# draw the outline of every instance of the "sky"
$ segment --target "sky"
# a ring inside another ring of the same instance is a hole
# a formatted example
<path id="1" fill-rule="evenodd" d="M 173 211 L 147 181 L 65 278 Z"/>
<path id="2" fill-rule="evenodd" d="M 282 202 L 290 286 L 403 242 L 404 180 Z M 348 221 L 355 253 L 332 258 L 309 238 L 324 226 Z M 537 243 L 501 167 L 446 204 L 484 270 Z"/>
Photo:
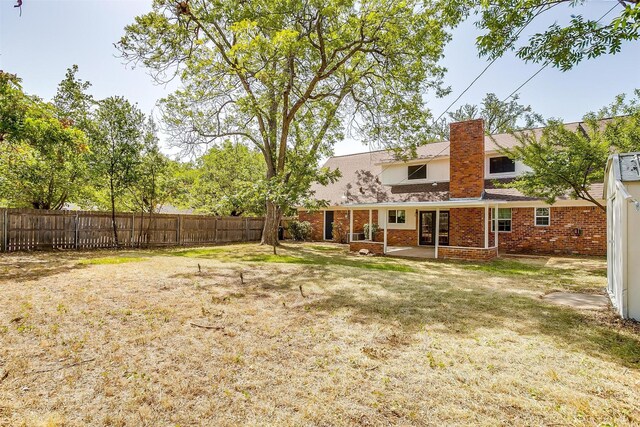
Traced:
<path id="1" fill-rule="evenodd" d="M 74 64 L 79 65 L 79 77 L 92 83 L 91 93 L 98 99 L 119 94 L 136 103 L 146 113 L 153 112 L 156 101 L 176 89 L 176 84 L 165 86 L 156 85 L 144 69 L 125 65 L 113 45 L 123 35 L 125 25 L 132 22 L 134 17 L 150 10 L 151 0 L 23 0 L 22 17 L 13 6 L 16 0 L 0 0 L 0 69 L 16 74 L 22 79 L 25 91 L 48 100 L 53 97 L 58 83 L 63 79 L 67 68 Z M 572 70 L 564 72 L 548 67 L 519 91 L 521 103 L 531 105 L 533 110 L 547 118 L 560 118 L 568 122 L 578 120 L 587 112 L 594 111 L 611 102 L 618 93 L 632 93 L 635 88 L 640 88 L 640 42 L 624 43 L 620 54 L 584 61 Z M 445 57 L 442 63 L 448 70 L 444 83 L 452 89 L 451 95 L 440 99 L 427 95 L 428 104 L 436 118 L 465 89 L 487 64 L 487 59 L 478 57 L 474 39 L 480 34 L 471 22 L 466 22 L 453 32 L 452 40 L 445 50 Z M 479 104 L 486 93 L 493 92 L 503 99 L 540 68 L 540 64 L 526 64 L 510 53 L 495 62 L 489 69 L 455 105 L 452 110 L 465 103 Z M 565 22 L 572 13 L 582 12 L 587 17 L 599 18 L 615 4 L 615 0 L 588 1 L 584 7 L 572 11 L 566 6 L 557 7 L 528 26 L 523 33 L 525 37 L 540 31 L 554 21 Z M 368 151 L 368 146 L 359 141 L 349 139 L 335 145 L 335 154 L 340 155 Z M 615 16 L 615 9 L 608 18 Z"/>

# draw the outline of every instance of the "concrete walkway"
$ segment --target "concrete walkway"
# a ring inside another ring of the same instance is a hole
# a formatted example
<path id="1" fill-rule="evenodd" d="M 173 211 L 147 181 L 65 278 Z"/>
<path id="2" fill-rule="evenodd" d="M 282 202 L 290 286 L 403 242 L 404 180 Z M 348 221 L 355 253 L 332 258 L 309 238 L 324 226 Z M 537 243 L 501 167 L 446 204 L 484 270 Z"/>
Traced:
<path id="1" fill-rule="evenodd" d="M 543 296 L 544 299 L 555 304 L 569 306 L 577 309 L 588 310 L 602 310 L 607 308 L 609 301 L 607 297 L 603 295 L 599 295 L 579 293 L 558 292 L 554 292 Z"/>

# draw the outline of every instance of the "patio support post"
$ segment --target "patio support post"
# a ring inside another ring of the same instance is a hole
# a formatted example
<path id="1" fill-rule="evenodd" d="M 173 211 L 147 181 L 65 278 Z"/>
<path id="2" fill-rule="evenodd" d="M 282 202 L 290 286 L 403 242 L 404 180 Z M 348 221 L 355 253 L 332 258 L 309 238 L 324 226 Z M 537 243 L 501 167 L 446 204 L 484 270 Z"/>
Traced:
<path id="1" fill-rule="evenodd" d="M 354 222 L 353 213 L 353 209 L 350 209 L 349 212 L 350 221 L 349 236 L 349 242 L 352 242 L 353 240 L 354 228 L 353 230 Z"/>
<path id="2" fill-rule="evenodd" d="M 497 249 L 498 245 L 498 232 L 499 234 L 498 225 L 498 205 L 495 205 L 494 209 L 494 245 Z"/>
<path id="3" fill-rule="evenodd" d="M 484 211 L 485 224 L 484 245 L 485 249 L 489 249 L 489 233 L 490 223 L 489 210 L 489 206 L 485 204 L 485 213 Z"/>
<path id="4" fill-rule="evenodd" d="M 384 216 L 385 214 L 384 221 L 384 233 L 383 250 L 383 254 L 386 254 L 387 252 L 387 233 L 388 213 L 388 208 L 384 209 Z"/>
<path id="5" fill-rule="evenodd" d="M 438 207 L 436 210 L 435 232 L 435 249 L 434 253 L 436 260 L 438 257 L 439 242 L 440 214 L 440 210 Z"/>
<path id="6" fill-rule="evenodd" d="M 372 209 L 369 209 L 369 232 L 368 239 L 371 241 L 373 241 L 372 218 Z"/>

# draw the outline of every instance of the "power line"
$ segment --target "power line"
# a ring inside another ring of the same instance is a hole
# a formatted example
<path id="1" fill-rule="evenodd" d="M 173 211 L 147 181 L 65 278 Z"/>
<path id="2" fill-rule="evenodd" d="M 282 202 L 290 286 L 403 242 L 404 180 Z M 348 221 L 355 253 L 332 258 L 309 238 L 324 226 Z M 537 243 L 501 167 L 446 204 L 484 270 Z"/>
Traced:
<path id="1" fill-rule="evenodd" d="M 541 72 L 548 67 L 552 63 L 549 61 L 545 61 L 541 68 L 534 73 L 526 80 L 516 89 L 510 93 L 507 97 L 502 100 L 503 103 L 513 96 Z M 612 12 L 618 5 L 616 2 L 612 7 L 599 18 L 596 22 L 596 24 L 598 23 Z"/>
<path id="2" fill-rule="evenodd" d="M 448 112 L 451 107 L 457 103 L 461 98 L 487 71 L 501 56 L 497 56 L 490 61 L 485 67 L 471 82 L 458 96 L 455 100 L 451 102 L 447 108 L 442 112 L 434 122 L 436 123 Z M 511 48 L 513 44 L 517 41 L 519 36 L 526 27 L 544 10 L 548 10 L 556 6 L 557 6 L 558 2 L 546 8 L 543 6 L 533 15 L 529 19 L 516 33 L 512 38 L 511 42 L 505 47 L 504 51 L 505 51 Z"/>

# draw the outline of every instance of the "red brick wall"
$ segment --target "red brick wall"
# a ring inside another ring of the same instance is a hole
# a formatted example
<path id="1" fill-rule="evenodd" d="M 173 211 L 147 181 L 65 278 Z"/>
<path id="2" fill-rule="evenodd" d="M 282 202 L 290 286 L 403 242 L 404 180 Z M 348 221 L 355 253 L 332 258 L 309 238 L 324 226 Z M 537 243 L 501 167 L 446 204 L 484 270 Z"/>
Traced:
<path id="1" fill-rule="evenodd" d="M 368 249 L 372 253 L 376 255 L 383 255 L 383 244 L 378 242 L 355 241 L 350 243 L 349 248 L 350 246 L 350 251 L 355 252 L 359 251 L 361 249 Z"/>
<path id="2" fill-rule="evenodd" d="M 484 150 L 484 124 L 482 119 L 464 121 L 450 124 L 450 198 L 480 198 L 484 190 L 485 155 Z"/>
<path id="3" fill-rule="evenodd" d="M 484 208 L 455 208 L 450 210 L 450 226 L 449 235 L 450 233 L 449 243 L 451 246 L 472 247 L 484 247 Z"/>
<path id="4" fill-rule="evenodd" d="M 360 233 L 364 232 L 364 225 L 369 222 L 369 210 L 358 210 L 354 212 L 354 233 Z M 378 224 L 378 215 L 377 210 L 373 210 L 372 215 L 372 220 L 374 224 Z"/>
<path id="5" fill-rule="evenodd" d="M 544 227 L 534 225 L 534 207 L 512 208 L 512 232 L 499 232 L 499 249 L 512 253 L 566 254 L 579 255 L 589 255 L 602 256 L 606 255 L 607 246 L 606 233 L 606 214 L 597 207 L 587 206 L 583 207 L 551 207 L 551 225 Z M 576 227 L 582 230 L 581 236 L 576 236 L 573 232 Z M 490 244 L 493 245 L 494 239 L 493 233 L 490 233 Z"/>
<path id="6" fill-rule="evenodd" d="M 309 212 L 307 211 L 298 211 L 298 221 L 307 221 L 311 223 L 312 229 L 311 240 L 318 241 L 324 240 L 324 211 Z M 345 210 L 334 210 L 334 241 L 338 238 L 337 228 L 336 223 L 341 224 L 344 233 L 349 233 L 349 211 Z M 367 212 L 367 219 L 368 217 L 368 210 Z M 356 218 L 354 214 L 354 220 Z"/>
<path id="7" fill-rule="evenodd" d="M 312 227 L 311 240 L 316 241 L 323 241 L 324 225 L 324 215 L 323 211 L 317 211 L 312 213 L 307 211 L 298 211 L 298 221 L 307 221 L 311 223 Z"/>
<path id="8" fill-rule="evenodd" d="M 409 230 L 395 230 L 387 229 L 387 242 L 389 246 L 417 246 L 418 242 L 417 229 Z M 384 239 L 383 233 L 380 238 Z"/>
<path id="9" fill-rule="evenodd" d="M 479 248 L 469 248 L 455 247 L 439 246 L 438 251 L 438 257 L 445 259 L 455 259 L 474 260 L 485 261 L 490 260 L 498 256 L 497 250 L 494 248 L 487 249 Z"/>

